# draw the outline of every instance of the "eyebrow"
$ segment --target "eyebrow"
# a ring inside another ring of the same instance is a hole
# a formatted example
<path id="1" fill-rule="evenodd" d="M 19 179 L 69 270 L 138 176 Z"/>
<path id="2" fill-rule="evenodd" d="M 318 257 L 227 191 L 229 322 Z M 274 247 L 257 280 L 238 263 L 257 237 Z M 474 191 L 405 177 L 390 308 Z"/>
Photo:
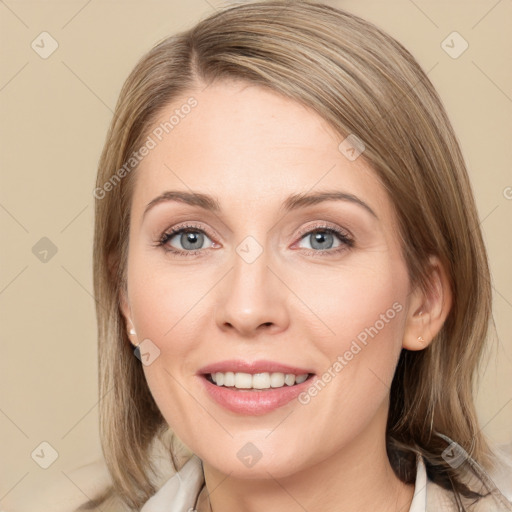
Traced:
<path id="1" fill-rule="evenodd" d="M 366 203 L 353 194 L 337 191 L 322 191 L 313 193 L 293 194 L 288 197 L 280 208 L 286 212 L 289 212 L 300 208 L 318 204 L 327 201 L 346 201 L 360 206 L 377 219 L 379 219 L 372 208 Z M 217 213 L 221 213 L 221 207 L 219 201 L 214 197 L 203 193 L 182 191 L 166 191 L 149 202 L 144 211 L 143 218 L 154 207 L 158 204 L 166 202 L 174 201 L 183 203 Z"/>

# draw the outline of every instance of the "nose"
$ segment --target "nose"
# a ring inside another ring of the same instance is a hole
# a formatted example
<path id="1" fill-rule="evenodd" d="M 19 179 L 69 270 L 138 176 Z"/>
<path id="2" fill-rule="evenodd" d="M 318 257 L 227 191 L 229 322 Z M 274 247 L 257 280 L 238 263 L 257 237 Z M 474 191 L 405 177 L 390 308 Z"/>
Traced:
<path id="1" fill-rule="evenodd" d="M 251 338 L 255 337 L 262 332 L 275 334 L 288 328 L 290 315 L 288 309 L 288 301 L 291 293 L 275 270 L 269 266 L 268 252 L 264 251 L 255 261 L 249 263 L 235 252 L 233 263 L 233 267 L 217 288 L 215 320 L 219 328 L 224 331 L 234 331 L 240 336 Z"/>

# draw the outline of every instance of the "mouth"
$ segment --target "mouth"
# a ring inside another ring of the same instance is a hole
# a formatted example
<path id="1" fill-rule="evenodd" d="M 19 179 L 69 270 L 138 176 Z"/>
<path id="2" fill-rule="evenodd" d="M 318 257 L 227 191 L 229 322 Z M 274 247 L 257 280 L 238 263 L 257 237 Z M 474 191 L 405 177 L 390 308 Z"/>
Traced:
<path id="1" fill-rule="evenodd" d="M 203 384 L 207 396 L 218 406 L 232 413 L 245 416 L 257 416 L 264 415 L 287 405 L 302 404 L 298 397 L 312 384 L 316 374 L 307 369 L 290 366 L 268 361 L 258 361 L 250 363 L 238 360 L 233 360 L 214 364 L 203 368 L 197 374 Z"/>

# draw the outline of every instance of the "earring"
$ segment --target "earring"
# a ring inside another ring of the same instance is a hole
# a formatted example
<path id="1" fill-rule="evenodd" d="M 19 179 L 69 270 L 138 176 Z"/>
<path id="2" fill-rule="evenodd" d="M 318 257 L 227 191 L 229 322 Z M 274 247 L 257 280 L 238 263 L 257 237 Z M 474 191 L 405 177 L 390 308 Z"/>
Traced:
<path id="1" fill-rule="evenodd" d="M 424 342 L 425 341 L 423 337 L 421 336 L 420 335 L 417 339 L 419 340 L 417 341 Z"/>
<path id="2" fill-rule="evenodd" d="M 129 332 L 130 335 L 136 335 L 136 332 L 134 328 L 131 328 Z"/>

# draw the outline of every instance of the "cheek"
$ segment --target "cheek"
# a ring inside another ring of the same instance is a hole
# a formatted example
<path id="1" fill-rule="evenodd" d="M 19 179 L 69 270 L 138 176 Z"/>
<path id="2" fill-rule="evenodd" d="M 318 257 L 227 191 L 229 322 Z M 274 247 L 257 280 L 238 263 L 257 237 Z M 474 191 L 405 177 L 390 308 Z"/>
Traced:
<path id="1" fill-rule="evenodd" d="M 178 355 L 183 351 L 193 349 L 199 341 L 190 330 L 197 325 L 198 318 L 204 317 L 204 305 L 202 301 L 212 287 L 212 280 L 201 271 L 192 269 L 170 264 L 161 258 L 146 258 L 142 255 L 134 255 L 128 271 L 130 302 L 133 318 L 139 337 L 151 339 L 165 355 L 165 346 L 172 344 L 173 354 Z"/>
<path id="2" fill-rule="evenodd" d="M 192 365 L 194 358 L 190 356 L 197 350 L 201 342 L 199 321 L 206 316 L 200 299 L 207 291 L 206 283 L 196 287 L 189 284 L 197 282 L 193 277 L 156 271 L 146 272 L 140 270 L 132 273 L 130 300 L 139 342 L 149 340 L 153 349 L 158 355 L 151 364 L 142 366 L 152 396 L 167 422 L 174 430 L 182 434 L 193 428 L 193 421 L 197 413 L 194 409 L 195 403 L 191 398 L 190 379 L 196 369 Z"/>
<path id="3" fill-rule="evenodd" d="M 351 424 L 360 428 L 369 422 L 388 395 L 401 348 L 404 329 L 408 289 L 408 274 L 405 266 L 398 262 L 384 260 L 371 265 L 341 269 L 337 277 L 318 280 L 314 289 L 304 284 L 300 293 L 308 297 L 308 304 L 326 326 L 322 331 L 328 334 L 316 338 L 316 349 L 324 355 L 325 367 L 317 382 L 306 391 L 302 398 L 303 403 L 311 408 L 310 412 L 319 422 L 346 424 L 349 416 Z"/>
<path id="4" fill-rule="evenodd" d="M 204 342 L 205 320 L 208 316 L 206 297 L 216 279 L 189 267 L 173 265 L 160 259 L 156 261 L 139 254 L 131 254 L 128 269 L 129 295 L 133 321 L 136 328 L 139 343 L 147 343 L 151 350 L 158 355 L 151 364 L 142 366 L 151 392 L 157 404 L 168 423 L 180 430 L 185 430 L 191 426 L 176 425 L 176 421 L 181 424 L 191 418 L 190 382 L 190 378 L 198 368 L 194 364 L 194 356 Z"/>
<path id="5" fill-rule="evenodd" d="M 310 274 L 308 279 L 296 279 L 294 290 L 307 307 L 311 325 L 316 324 L 324 336 L 319 338 L 326 353 L 337 354 L 349 349 L 352 341 L 357 339 L 363 343 L 378 336 L 381 341 L 380 345 L 401 341 L 399 334 L 404 326 L 402 312 L 405 308 L 408 291 L 408 276 L 406 268 L 400 261 L 383 258 L 376 259 L 356 265 L 349 265 Z"/>

